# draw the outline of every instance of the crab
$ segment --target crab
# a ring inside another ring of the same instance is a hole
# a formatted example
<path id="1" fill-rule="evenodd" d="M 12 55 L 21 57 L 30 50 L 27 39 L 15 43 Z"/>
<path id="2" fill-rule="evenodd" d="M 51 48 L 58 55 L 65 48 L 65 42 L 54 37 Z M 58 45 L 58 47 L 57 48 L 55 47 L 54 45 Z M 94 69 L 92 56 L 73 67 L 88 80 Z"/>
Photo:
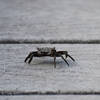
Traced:
<path id="1" fill-rule="evenodd" d="M 60 57 L 65 61 L 68 66 L 69 66 L 69 64 L 66 59 L 68 57 L 72 59 L 74 61 L 76 60 L 71 56 L 69 55 L 67 51 L 56 51 L 55 47 L 49 48 L 51 47 L 44 47 L 40 48 L 37 48 L 37 51 L 31 51 L 25 59 L 24 62 L 27 62 L 27 59 L 29 64 L 32 60 L 34 56 L 35 57 L 44 57 L 49 56 L 50 57 L 54 57 L 54 66 L 56 69 L 56 57 Z M 65 58 L 62 56 L 65 55 Z"/>

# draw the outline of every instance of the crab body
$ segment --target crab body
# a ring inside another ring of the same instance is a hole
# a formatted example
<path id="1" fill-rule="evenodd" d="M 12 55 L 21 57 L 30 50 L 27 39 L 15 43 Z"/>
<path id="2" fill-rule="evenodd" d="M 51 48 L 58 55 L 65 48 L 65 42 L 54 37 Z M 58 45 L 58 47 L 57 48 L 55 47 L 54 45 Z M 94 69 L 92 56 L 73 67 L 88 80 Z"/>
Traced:
<path id="1" fill-rule="evenodd" d="M 69 57 L 74 61 L 75 61 L 74 58 L 69 55 L 67 51 L 56 51 L 55 46 L 54 48 L 44 47 L 42 48 L 37 48 L 37 51 L 34 51 L 30 52 L 28 56 L 26 57 L 25 62 L 29 59 L 28 63 L 30 63 L 32 61 L 33 57 L 46 57 L 44 56 L 54 57 L 54 67 L 56 67 L 56 57 L 60 57 L 67 63 L 68 67 L 69 65 L 67 61 L 63 56 L 64 54 L 66 58 Z"/>

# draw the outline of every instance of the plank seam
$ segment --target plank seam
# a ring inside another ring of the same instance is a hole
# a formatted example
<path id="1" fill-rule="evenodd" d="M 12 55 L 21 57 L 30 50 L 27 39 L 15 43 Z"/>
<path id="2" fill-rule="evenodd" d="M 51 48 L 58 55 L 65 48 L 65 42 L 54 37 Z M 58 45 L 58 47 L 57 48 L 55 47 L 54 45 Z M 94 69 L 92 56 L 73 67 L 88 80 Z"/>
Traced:
<path id="1" fill-rule="evenodd" d="M 26 40 L 28 39 L 22 40 L 16 40 L 10 39 L 12 40 L 0 40 L 0 44 L 49 44 L 47 43 L 52 44 L 100 44 L 100 40 Z"/>
<path id="2" fill-rule="evenodd" d="M 72 91 L 70 92 L 71 91 L 65 92 L 59 92 L 61 91 L 55 92 L 49 92 L 51 91 L 46 92 L 42 93 L 44 92 L 28 92 L 14 91 L 0 91 L 0 95 L 100 95 L 100 92 L 87 91 L 83 91 L 75 92 L 77 91 L 73 92 Z"/>

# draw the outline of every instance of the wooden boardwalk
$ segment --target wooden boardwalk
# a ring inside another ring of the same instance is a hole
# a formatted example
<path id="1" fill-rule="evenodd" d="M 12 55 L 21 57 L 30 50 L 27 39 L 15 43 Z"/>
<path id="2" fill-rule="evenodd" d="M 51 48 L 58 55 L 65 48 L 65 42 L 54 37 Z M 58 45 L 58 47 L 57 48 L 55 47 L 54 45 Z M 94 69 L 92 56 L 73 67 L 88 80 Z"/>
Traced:
<path id="1" fill-rule="evenodd" d="M 88 1 L 80 0 L 52 0 L 54 1 L 48 0 L 0 0 L 0 100 L 24 100 L 22 99 L 29 100 L 52 100 L 50 99 L 57 100 L 64 100 L 68 99 L 75 100 L 100 100 L 100 59 L 100 0 L 86 0 Z M 57 58 L 56 63 L 57 61 L 57 68 L 54 68 L 53 58 L 48 57 L 34 58 L 30 64 L 24 63 L 24 60 L 30 51 L 36 50 L 36 47 L 45 47 L 43 46 L 53 47 L 55 46 L 57 50 L 67 50 L 71 56 L 75 58 L 76 62 L 74 62 L 69 58 L 66 58 L 70 66 L 67 66 L 65 62 L 61 58 Z"/>

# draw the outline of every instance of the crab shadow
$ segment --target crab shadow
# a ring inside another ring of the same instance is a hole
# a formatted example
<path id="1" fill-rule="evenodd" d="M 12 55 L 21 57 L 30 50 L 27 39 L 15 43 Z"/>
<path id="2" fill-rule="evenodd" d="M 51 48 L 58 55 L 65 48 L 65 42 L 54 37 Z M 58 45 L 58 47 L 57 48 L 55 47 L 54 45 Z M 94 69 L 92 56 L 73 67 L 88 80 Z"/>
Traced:
<path id="1" fill-rule="evenodd" d="M 29 64 L 31 65 L 40 66 L 40 65 L 43 66 L 47 66 L 45 67 L 49 66 L 47 67 L 52 66 L 54 66 L 54 62 L 53 59 L 36 59 L 32 60 L 33 61 Z M 58 66 L 62 68 L 64 67 L 74 67 L 76 64 L 76 62 L 71 61 L 73 60 L 67 59 L 68 64 L 66 64 L 63 60 L 59 59 L 57 59 L 56 62 L 56 68 Z M 69 63 L 69 66 L 68 65 Z"/>

